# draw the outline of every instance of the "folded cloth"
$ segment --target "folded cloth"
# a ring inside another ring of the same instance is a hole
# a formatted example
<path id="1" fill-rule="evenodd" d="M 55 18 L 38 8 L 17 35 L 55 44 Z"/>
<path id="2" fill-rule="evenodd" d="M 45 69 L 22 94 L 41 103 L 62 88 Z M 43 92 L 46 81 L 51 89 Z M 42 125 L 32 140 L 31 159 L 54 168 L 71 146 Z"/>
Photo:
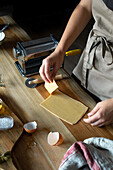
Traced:
<path id="1" fill-rule="evenodd" d="M 91 137 L 93 138 L 86 139 L 82 142 L 75 142 L 68 150 L 65 154 L 63 159 L 59 167 L 59 170 L 75 170 L 79 169 L 84 170 L 90 170 L 88 169 L 95 170 L 113 170 L 113 142 L 112 140 L 101 137 Z"/>

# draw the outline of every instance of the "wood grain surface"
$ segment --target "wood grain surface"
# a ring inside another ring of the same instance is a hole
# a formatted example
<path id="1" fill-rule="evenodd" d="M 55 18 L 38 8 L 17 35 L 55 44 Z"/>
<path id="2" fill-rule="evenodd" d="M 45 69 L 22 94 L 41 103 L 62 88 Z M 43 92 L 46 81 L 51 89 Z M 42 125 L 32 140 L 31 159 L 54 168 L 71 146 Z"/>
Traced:
<path id="1" fill-rule="evenodd" d="M 20 135 L 15 124 L 14 129 L 7 131 L 0 132 L 2 136 L 0 140 L 0 148 L 3 152 L 7 149 L 4 148 L 7 146 L 9 151 L 13 146 L 12 155 L 13 161 L 17 169 L 24 170 L 30 169 L 31 170 L 35 170 L 39 169 L 43 170 L 58 169 L 60 163 L 62 159 L 64 154 L 71 145 L 77 140 L 83 140 L 90 137 L 105 137 L 113 140 L 113 125 L 108 126 L 100 128 L 94 127 L 90 125 L 84 123 L 82 119 L 75 125 L 72 126 L 56 117 L 41 107 L 40 108 L 40 103 L 49 96 L 43 84 L 39 85 L 34 89 L 26 88 L 25 82 L 26 78 L 21 76 L 14 63 L 15 60 L 13 56 L 12 49 L 18 41 L 23 41 L 30 40 L 30 38 L 23 29 L 22 29 L 13 21 L 11 17 L 7 16 L 0 18 L 0 24 L 3 24 L 9 22 L 11 23 L 8 29 L 5 31 L 6 37 L 2 44 L 0 48 L 0 71 L 4 76 L 5 87 L 0 87 L 0 96 L 10 109 L 15 115 L 18 121 L 21 127 L 24 123 L 35 120 L 38 124 L 38 129 L 32 134 L 28 134 L 23 131 L 21 135 Z M 63 69 L 59 69 L 59 73 L 67 76 L 69 78 L 58 81 L 57 82 L 60 90 L 71 97 L 80 101 L 89 107 L 89 112 L 96 104 L 95 100 L 86 93 L 73 78 L 68 75 Z M 47 142 L 47 136 L 50 131 L 57 131 L 61 133 L 64 139 L 64 143 L 59 146 L 50 146 Z M 3 164 L 7 167 L 12 170 L 13 165 L 9 165 Z M 18 133 L 19 138 L 17 141 L 15 133 Z M 40 77 L 39 75 L 35 75 L 34 78 Z"/>
<path id="2" fill-rule="evenodd" d="M 3 102 L 3 106 L 5 109 L 5 110 L 2 114 L 2 111 L 0 111 L 0 116 L 7 115 L 11 115 L 9 116 L 13 117 L 14 121 L 14 127 L 8 130 L 6 130 L 0 131 L 0 154 L 2 154 L 8 151 L 12 151 L 11 150 L 14 144 L 18 139 L 22 133 L 23 131 L 23 125 L 22 123 L 14 113 L 9 109 L 7 105 Z M 5 170 L 10 169 L 14 170 L 16 169 L 13 164 L 11 160 L 8 161 L 4 163 L 0 164 L 0 168 L 3 168 Z"/>

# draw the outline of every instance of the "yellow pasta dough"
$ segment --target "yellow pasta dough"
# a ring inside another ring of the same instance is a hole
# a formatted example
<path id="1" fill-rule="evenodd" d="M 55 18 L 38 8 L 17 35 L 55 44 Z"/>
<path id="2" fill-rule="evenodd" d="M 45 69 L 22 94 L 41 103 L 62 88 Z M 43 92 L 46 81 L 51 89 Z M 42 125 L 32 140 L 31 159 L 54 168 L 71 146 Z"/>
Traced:
<path id="1" fill-rule="evenodd" d="M 85 114 L 88 109 L 89 108 L 80 102 L 66 95 L 58 90 L 56 90 L 56 91 L 40 104 L 43 107 L 50 112 L 56 116 L 72 125 L 78 122 L 84 114 Z"/>
<path id="2" fill-rule="evenodd" d="M 54 82 L 48 83 L 46 81 L 45 86 L 45 87 L 50 94 L 54 92 L 58 87 L 58 86 L 54 80 L 52 81 Z"/>

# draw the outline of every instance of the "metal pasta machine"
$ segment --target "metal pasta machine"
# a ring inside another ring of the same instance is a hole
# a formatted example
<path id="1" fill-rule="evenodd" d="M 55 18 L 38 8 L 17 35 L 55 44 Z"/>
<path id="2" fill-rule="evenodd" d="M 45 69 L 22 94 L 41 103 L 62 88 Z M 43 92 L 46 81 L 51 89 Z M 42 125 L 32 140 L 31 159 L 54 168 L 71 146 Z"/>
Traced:
<path id="1" fill-rule="evenodd" d="M 22 76 L 29 76 L 40 73 L 39 72 L 39 69 L 42 63 L 42 60 L 52 53 L 58 45 L 58 41 L 51 35 L 48 37 L 46 37 L 34 40 L 23 42 L 18 42 L 16 46 L 16 47 L 13 48 L 14 57 L 17 59 L 15 63 L 15 64 Z"/>

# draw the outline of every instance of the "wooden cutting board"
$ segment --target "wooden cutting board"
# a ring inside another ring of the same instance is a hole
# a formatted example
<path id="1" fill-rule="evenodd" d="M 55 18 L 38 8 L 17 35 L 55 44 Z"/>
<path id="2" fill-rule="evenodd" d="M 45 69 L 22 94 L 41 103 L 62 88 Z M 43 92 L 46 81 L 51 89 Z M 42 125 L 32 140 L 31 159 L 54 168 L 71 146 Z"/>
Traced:
<path id="1" fill-rule="evenodd" d="M 8 130 L 5 130 L 1 131 L 0 129 L 0 154 L 3 154 L 8 151 L 12 151 L 11 150 L 14 144 L 20 136 L 22 133 L 23 129 L 23 125 L 22 123 L 15 114 L 11 111 L 7 105 L 3 102 L 3 107 L 4 105 L 5 110 L 4 112 L 0 112 L 0 116 L 7 115 L 11 115 L 9 116 L 13 117 L 14 121 L 14 124 L 13 128 L 12 128 Z M 11 159 L 10 161 L 9 159 L 7 162 L 0 164 L 0 168 L 3 168 L 5 170 L 9 169 L 9 166 L 11 170 L 15 170 L 16 169 L 12 163 Z"/>

